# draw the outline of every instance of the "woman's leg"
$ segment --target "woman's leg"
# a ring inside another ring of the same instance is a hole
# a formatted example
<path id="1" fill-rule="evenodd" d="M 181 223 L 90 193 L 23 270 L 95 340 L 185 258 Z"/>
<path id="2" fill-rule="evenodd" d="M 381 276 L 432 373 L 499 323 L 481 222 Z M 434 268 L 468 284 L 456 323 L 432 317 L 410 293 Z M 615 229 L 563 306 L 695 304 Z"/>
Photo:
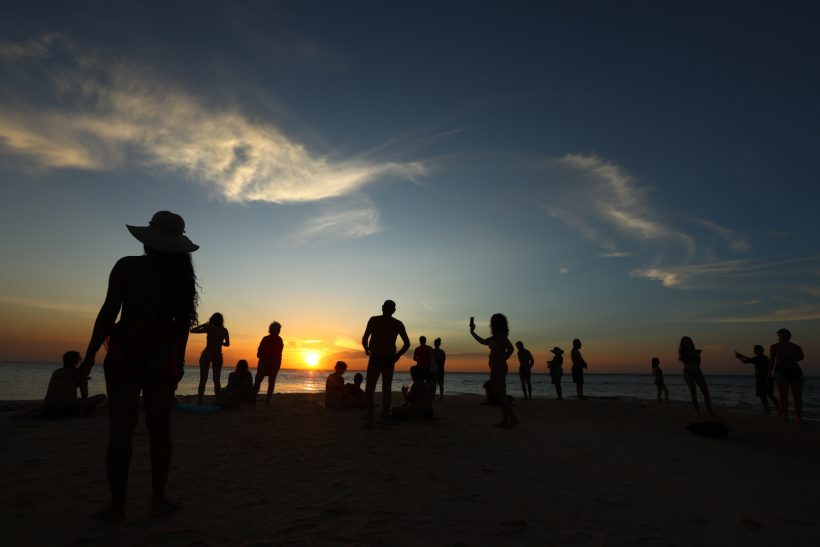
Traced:
<path id="1" fill-rule="evenodd" d="M 776 383 L 778 391 L 778 404 L 781 420 L 788 421 L 788 398 L 789 382 L 785 379 L 778 379 Z"/>
<path id="2" fill-rule="evenodd" d="M 799 423 L 802 419 L 802 401 L 803 381 L 802 377 L 798 379 L 794 379 L 791 383 L 792 393 L 794 400 L 795 419 Z"/>
<path id="3" fill-rule="evenodd" d="M 221 389 L 221 371 L 223 364 L 223 357 L 220 353 L 219 355 L 214 357 L 212 364 L 212 374 L 214 386 L 214 390 L 215 396 Z"/>
<path id="4" fill-rule="evenodd" d="M 704 402 L 708 413 L 710 417 L 714 417 L 714 415 L 711 404 L 711 400 L 709 390 L 705 378 L 701 373 L 696 377 L 696 382 L 702 393 L 704 398 Z"/>
<path id="5" fill-rule="evenodd" d="M 662 391 L 662 387 L 661 385 L 657 385 L 656 387 L 657 395 L 657 402 L 660 403 L 662 402 L 662 397 L 661 399 Z"/>
<path id="6" fill-rule="evenodd" d="M 97 515 L 102 519 L 109 520 L 120 519 L 124 517 L 125 500 L 129 468 L 132 454 L 132 439 L 137 423 L 139 398 L 141 386 L 137 378 L 121 373 L 112 375 L 107 368 L 105 374 L 108 397 L 108 405 L 110 425 L 106 461 L 107 475 L 111 498 L 110 508 Z"/>
<path id="7" fill-rule="evenodd" d="M 207 382 L 210 365 L 210 357 L 206 350 L 201 355 L 199 362 L 200 368 L 200 377 L 198 389 L 198 404 L 201 405 L 203 404 L 204 395 Z"/>
<path id="8" fill-rule="evenodd" d="M 170 416 L 173 405 L 175 387 L 171 382 L 151 378 L 144 383 L 143 392 L 146 421 L 146 425 L 149 433 L 152 482 L 152 511 L 156 517 L 179 508 L 178 504 L 168 505 L 165 495 L 165 488 L 169 472 L 172 447 L 170 424 Z"/>
<path id="9" fill-rule="evenodd" d="M 700 412 L 697 398 L 695 382 L 694 379 L 686 375 L 684 377 L 688 388 L 690 393 L 690 397 L 697 416 L 701 416 Z"/>
<path id="10" fill-rule="evenodd" d="M 271 371 L 268 379 L 267 394 L 266 401 L 266 405 L 269 405 L 275 387 L 276 379 L 279 371 L 279 367 L 274 367 Z"/>

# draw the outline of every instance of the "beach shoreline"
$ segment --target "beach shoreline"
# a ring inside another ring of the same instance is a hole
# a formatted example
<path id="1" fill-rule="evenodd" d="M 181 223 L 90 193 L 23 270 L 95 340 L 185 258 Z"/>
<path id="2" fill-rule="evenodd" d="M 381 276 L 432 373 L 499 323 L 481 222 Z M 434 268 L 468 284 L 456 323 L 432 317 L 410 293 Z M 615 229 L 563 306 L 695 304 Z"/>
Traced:
<path id="1" fill-rule="evenodd" d="M 272 404 L 204 414 L 178 411 L 171 416 L 175 444 L 168 494 L 183 503 L 183 510 L 160 520 L 148 517 L 150 490 L 147 435 L 142 417 L 135 438 L 125 523 L 100 524 L 89 517 L 108 500 L 104 463 L 108 421 L 103 407 L 89 416 L 58 422 L 11 419 L 15 411 L 0 412 L 0 427 L 5 446 L 0 461 L 6 472 L 0 480 L 2 529 L 8 544 L 78 544 L 99 543 L 175 545 L 555 545 L 562 544 L 651 545 L 764 544 L 814 541 L 820 526 L 814 507 L 820 497 L 819 424 L 780 423 L 777 417 L 726 412 L 720 414 L 731 432 L 723 439 L 698 438 L 684 428 L 696 419 L 688 402 L 665 404 L 633 399 L 551 400 L 515 401 L 521 426 L 513 432 L 490 427 L 501 418 L 498 406 L 482 406 L 479 395 L 454 395 L 434 404 L 438 420 L 365 428 L 361 411 L 330 411 L 321 407 L 322 393 L 275 395 Z M 37 405 L 5 401 L 0 407 Z"/>

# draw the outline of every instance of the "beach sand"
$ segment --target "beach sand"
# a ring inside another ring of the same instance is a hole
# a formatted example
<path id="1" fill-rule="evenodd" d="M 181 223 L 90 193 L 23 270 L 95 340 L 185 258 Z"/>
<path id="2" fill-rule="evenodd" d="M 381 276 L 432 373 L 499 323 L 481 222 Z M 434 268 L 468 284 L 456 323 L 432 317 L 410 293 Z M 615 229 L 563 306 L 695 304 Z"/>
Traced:
<path id="1" fill-rule="evenodd" d="M 0 525 L 4 545 L 568 545 L 774 545 L 814 543 L 820 532 L 820 423 L 781 424 L 776 417 L 722 413 L 731 433 L 724 439 L 701 438 L 684 429 L 694 420 L 690 404 L 621 400 L 517 401 L 515 407 L 522 425 L 514 431 L 490 427 L 501 417 L 499 407 L 480 406 L 481 396 L 458 395 L 436 403 L 437 420 L 366 428 L 360 411 L 329 411 L 320 406 L 321 394 L 275 395 L 273 405 L 204 414 L 174 411 L 172 422 L 175 446 L 168 494 L 183 503 L 182 511 L 157 520 L 149 516 L 150 484 L 147 435 L 142 418 L 135 439 L 125 523 L 103 524 L 89 517 L 106 505 L 108 497 L 104 465 L 108 423 L 104 408 L 90 416 L 59 422 L 10 419 L 14 412 L 0 412 L 0 469 Z"/>

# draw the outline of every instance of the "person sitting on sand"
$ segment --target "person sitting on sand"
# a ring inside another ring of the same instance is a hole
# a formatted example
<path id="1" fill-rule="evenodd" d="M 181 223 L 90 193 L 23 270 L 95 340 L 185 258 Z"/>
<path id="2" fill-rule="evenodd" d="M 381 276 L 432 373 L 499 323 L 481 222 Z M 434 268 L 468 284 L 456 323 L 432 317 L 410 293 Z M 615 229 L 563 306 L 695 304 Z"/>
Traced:
<path id="1" fill-rule="evenodd" d="M 329 375 L 326 380 L 325 402 L 325 406 L 329 408 L 341 408 L 341 401 L 340 397 L 345 385 L 344 377 L 343 376 L 347 368 L 346 362 L 341 361 L 337 361 L 334 367 L 334 372 Z"/>
<path id="2" fill-rule="evenodd" d="M 519 426 L 519 422 L 512 408 L 506 392 L 507 361 L 514 351 L 509 338 L 509 327 L 507 319 L 503 314 L 497 313 L 490 318 L 490 327 L 491 335 L 487 338 L 482 338 L 475 333 L 476 326 L 473 317 L 470 318 L 469 327 L 470 333 L 476 341 L 490 347 L 489 362 L 491 381 L 496 397 L 500 403 L 502 411 L 502 421 L 494 425 L 497 427 L 512 428 Z"/>
<path id="3" fill-rule="evenodd" d="M 763 346 L 759 345 L 753 346 L 754 357 L 746 357 L 735 350 L 735 357 L 745 364 L 753 364 L 755 372 L 755 388 L 757 397 L 760 398 L 765 414 L 770 415 L 768 400 L 770 398 L 779 412 L 781 410 L 777 400 L 774 396 L 774 383 L 771 364 L 769 358 L 765 356 Z"/>
<path id="4" fill-rule="evenodd" d="M 804 359 L 804 354 L 801 347 L 791 342 L 791 332 L 784 328 L 777 331 L 779 342 L 771 346 L 770 353 L 774 378 L 777 384 L 779 399 L 779 405 L 782 420 L 788 420 L 788 398 L 789 388 L 791 388 L 794 401 L 795 420 L 800 422 L 802 418 L 802 395 L 804 380 L 802 370 L 798 363 Z"/>
<path id="5" fill-rule="evenodd" d="M 357 372 L 354 376 L 354 380 L 353 383 L 346 383 L 339 396 L 343 408 L 361 409 L 365 409 L 365 393 L 361 386 L 365 377 L 362 374 Z"/>
<path id="6" fill-rule="evenodd" d="M 253 378 L 249 370 L 249 365 L 246 360 L 242 359 L 237 362 L 235 370 L 229 374 L 227 386 L 216 395 L 216 404 L 221 407 L 227 409 L 237 408 L 241 402 L 252 402 L 254 398 L 253 382 Z"/>
<path id="7" fill-rule="evenodd" d="M 563 374 L 563 355 L 564 351 L 560 348 L 556 346 L 551 351 L 555 355 L 553 359 L 547 362 L 551 382 L 555 388 L 557 396 L 557 400 L 562 400 L 562 390 L 561 381 Z"/>
<path id="8" fill-rule="evenodd" d="M 687 336 L 683 336 L 680 342 L 678 353 L 679 353 L 679 359 L 684 365 L 683 376 L 689 390 L 691 400 L 697 416 L 701 416 L 697 398 L 696 386 L 700 388 L 702 393 L 707 410 L 710 417 L 714 417 L 711 404 L 711 400 L 708 387 L 703 373 L 701 367 L 701 350 L 695 348 L 693 340 Z"/>
<path id="9" fill-rule="evenodd" d="M 519 375 L 525 400 L 528 399 L 532 399 L 531 371 L 535 363 L 534 359 L 530 351 L 525 348 L 523 342 L 517 341 L 515 344 L 518 350 L 517 355 L 519 362 Z"/>
<path id="10" fill-rule="evenodd" d="M 669 393 L 668 389 L 665 385 L 663 372 L 660 366 L 660 359 L 654 356 L 651 361 L 651 370 L 656 388 L 657 392 L 657 402 L 662 403 L 662 391 L 665 395 L 665 399 L 668 404 L 669 400 Z"/>
<path id="11" fill-rule="evenodd" d="M 198 388 L 198 404 L 202 406 L 209 370 L 212 366 L 212 374 L 215 396 L 221 389 L 221 371 L 223 363 L 222 346 L 230 347 L 230 339 L 228 331 L 224 326 L 224 319 L 221 313 L 216 312 L 212 315 L 207 323 L 195 326 L 191 329 L 191 333 L 197 334 L 202 333 L 206 334 L 206 345 L 201 354 L 199 362 L 200 368 L 200 380 Z"/>
<path id="12" fill-rule="evenodd" d="M 404 405 L 400 407 L 393 407 L 390 414 L 395 418 L 400 420 L 421 419 L 429 419 L 433 417 L 433 409 L 430 391 L 424 377 L 424 372 L 418 364 L 410 368 L 410 372 L 413 383 L 409 388 L 406 385 L 402 387 L 402 391 L 405 401 Z"/>
<path id="13" fill-rule="evenodd" d="M 268 377 L 266 405 L 270 404 L 276 381 L 276 378 L 281 367 L 284 344 L 280 334 L 282 326 L 279 322 L 275 321 L 269 325 L 269 334 L 262 339 L 258 348 L 257 355 L 258 359 L 257 371 L 254 383 L 254 404 L 264 378 Z"/>
<path id="14" fill-rule="evenodd" d="M 81 413 L 87 413 L 106 399 L 106 395 L 100 394 L 89 397 L 88 392 L 87 378 L 77 367 L 81 360 L 81 354 L 77 351 L 68 351 L 62 357 L 63 367 L 54 371 L 49 382 L 43 405 L 43 417 L 47 419 L 56 419 L 72 417 Z M 81 398 L 77 399 L 77 391 L 79 387 Z"/>
<path id="15" fill-rule="evenodd" d="M 573 383 L 575 383 L 577 399 L 584 400 L 587 398 L 583 395 L 584 377 L 584 370 L 588 368 L 586 361 L 583 358 L 580 351 L 582 344 L 580 340 L 576 338 L 572 343 L 572 349 L 570 354 L 572 365 L 571 370 Z"/>

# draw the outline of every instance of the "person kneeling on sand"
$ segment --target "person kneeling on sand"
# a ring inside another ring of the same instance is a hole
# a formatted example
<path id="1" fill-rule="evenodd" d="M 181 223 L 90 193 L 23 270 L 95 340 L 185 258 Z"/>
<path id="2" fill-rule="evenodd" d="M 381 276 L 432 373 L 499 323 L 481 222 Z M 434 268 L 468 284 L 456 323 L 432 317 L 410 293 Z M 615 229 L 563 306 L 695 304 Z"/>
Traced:
<path id="1" fill-rule="evenodd" d="M 361 386 L 365 377 L 360 373 L 356 373 L 354 376 L 354 383 L 345 383 L 344 387 L 339 395 L 339 399 L 341 402 L 342 408 L 359 409 L 365 409 L 365 393 Z"/>
<path id="2" fill-rule="evenodd" d="M 400 420 L 419 419 L 429 419 L 433 417 L 433 411 L 431 395 L 425 380 L 425 374 L 421 367 L 417 365 L 410 368 L 411 377 L 413 382 L 409 389 L 406 385 L 401 388 L 405 399 L 405 404 L 400 407 L 393 407 L 390 414 L 395 418 Z"/>
<path id="3" fill-rule="evenodd" d="M 342 408 L 342 403 L 340 396 L 345 386 L 344 378 L 343 376 L 347 368 L 346 362 L 341 361 L 337 361 L 334 368 L 334 372 L 329 375 L 326 381 L 325 404 L 326 408 Z"/>
<path id="4" fill-rule="evenodd" d="M 233 409 L 238 407 L 241 402 L 245 402 L 252 403 L 255 398 L 253 377 L 249 370 L 249 365 L 246 360 L 242 359 L 237 362 L 235 371 L 229 374 L 227 387 L 218 392 L 216 396 L 216 405 L 224 409 Z"/>
<path id="5" fill-rule="evenodd" d="M 106 395 L 100 394 L 89 397 L 87 377 L 77 367 L 81 360 L 81 354 L 76 351 L 68 351 L 63 356 L 63 367 L 54 371 L 49 382 L 43 405 L 43 417 L 47 419 L 56 419 L 73 417 L 81 413 L 87 413 L 99 404 L 106 400 Z M 77 398 L 76 389 L 80 388 L 81 398 Z"/>

